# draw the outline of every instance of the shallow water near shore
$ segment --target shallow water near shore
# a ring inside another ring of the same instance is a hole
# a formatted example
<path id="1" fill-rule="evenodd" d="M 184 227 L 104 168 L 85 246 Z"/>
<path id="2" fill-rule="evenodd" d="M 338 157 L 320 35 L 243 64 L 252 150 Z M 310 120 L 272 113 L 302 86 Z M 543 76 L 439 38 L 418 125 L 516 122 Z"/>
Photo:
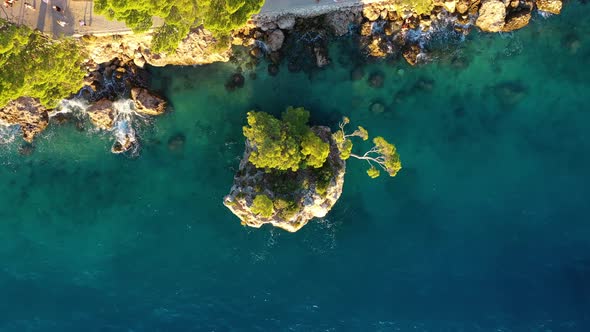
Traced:
<path id="1" fill-rule="evenodd" d="M 589 6 L 570 2 L 561 16 L 535 19 L 527 28 L 509 35 L 471 34 L 459 50 L 461 62 L 442 60 L 413 69 L 401 61 L 366 63 L 363 80 L 351 81 L 350 74 L 357 61 L 345 40 L 331 47 L 332 66 L 312 74 L 290 73 L 284 65 L 276 77 L 269 77 L 264 63 L 257 67 L 255 81 L 246 73 L 246 86 L 229 93 L 224 86 L 236 65 L 218 64 L 194 68 L 152 68 L 153 86 L 170 98 L 174 111 L 141 128 L 142 148 L 136 159 L 110 154 L 111 136 L 78 130 L 72 125 L 53 125 L 38 139 L 32 156 L 18 155 L 18 141 L 2 146 L 0 176 L 3 191 L 0 206 L 0 331 L 545 331 L 588 331 L 590 327 L 590 231 L 589 214 L 590 152 L 590 37 Z M 349 161 L 343 197 L 325 219 L 312 221 L 295 235 L 273 228 L 247 229 L 222 204 L 243 150 L 242 128 L 248 110 L 257 109 L 277 114 L 290 105 L 309 108 L 314 123 L 335 126 L 342 115 L 349 115 L 353 125 L 364 125 L 372 136 L 381 135 L 396 143 L 405 168 L 394 178 L 369 179 L 361 162 Z M 376 71 L 385 75 L 384 88 L 376 89 L 368 86 L 367 77 Z M 369 111 L 375 101 L 385 106 L 382 114 Z"/>

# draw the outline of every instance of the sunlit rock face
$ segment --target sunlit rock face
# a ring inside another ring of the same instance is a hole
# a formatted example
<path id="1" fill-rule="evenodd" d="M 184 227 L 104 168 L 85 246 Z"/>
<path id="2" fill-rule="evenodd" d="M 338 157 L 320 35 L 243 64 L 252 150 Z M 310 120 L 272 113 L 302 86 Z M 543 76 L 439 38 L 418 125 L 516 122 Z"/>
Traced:
<path id="1" fill-rule="evenodd" d="M 15 126 L 19 127 L 24 140 L 29 143 L 33 142 L 34 137 L 47 127 L 49 120 L 47 110 L 36 99 L 28 97 L 21 97 L 8 103 L 5 107 L 0 109 L 0 125 L 4 127 Z"/>
<path id="2" fill-rule="evenodd" d="M 165 54 L 160 54 L 151 52 L 152 34 L 129 34 L 118 36 L 114 39 L 113 36 L 99 37 L 89 37 L 85 39 L 84 46 L 86 48 L 89 59 L 98 64 L 106 62 L 116 58 L 128 60 L 132 60 L 138 67 L 143 67 L 146 63 L 153 66 L 178 65 L 188 65 L 207 64 L 217 62 L 228 62 L 230 53 L 229 49 L 220 51 L 215 47 L 216 41 L 212 34 L 205 29 L 199 28 L 191 31 L 187 37 L 183 39 L 175 53 Z"/>
<path id="3" fill-rule="evenodd" d="M 506 8 L 505 4 L 501 1 L 493 0 L 489 0 L 482 3 L 476 23 L 476 24 L 482 31 L 489 32 L 497 32 L 502 31 L 505 23 L 506 12 Z"/>
<path id="4" fill-rule="evenodd" d="M 562 1 L 560 0 L 537 0 L 536 3 L 538 10 L 549 13 L 554 14 L 560 14 L 562 7 Z"/>
<path id="5" fill-rule="evenodd" d="M 340 153 L 331 136 L 331 130 L 327 127 L 313 127 L 312 130 L 325 141 L 330 143 L 330 153 L 323 167 L 318 169 L 311 168 L 301 169 L 296 172 L 267 172 L 257 168 L 248 161 L 253 148 L 247 140 L 245 151 L 238 170 L 234 178 L 234 183 L 229 193 L 224 199 L 224 204 L 241 220 L 243 225 L 258 228 L 265 224 L 269 224 L 291 232 L 296 232 L 308 223 L 311 219 L 324 217 L 338 200 L 342 192 L 345 172 L 345 163 L 340 157 Z M 273 203 L 272 215 L 262 216 L 252 211 L 253 202 L 257 195 L 264 195 L 271 199 Z"/>

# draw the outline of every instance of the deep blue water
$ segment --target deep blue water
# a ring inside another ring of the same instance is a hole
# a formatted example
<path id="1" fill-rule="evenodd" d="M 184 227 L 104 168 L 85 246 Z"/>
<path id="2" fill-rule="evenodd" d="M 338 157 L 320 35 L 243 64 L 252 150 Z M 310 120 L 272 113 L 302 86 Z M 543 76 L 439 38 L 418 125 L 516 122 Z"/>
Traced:
<path id="1" fill-rule="evenodd" d="M 71 125 L 54 125 L 38 139 L 32 156 L 19 156 L 16 142 L 2 147 L 0 177 L 2 191 L 0 203 L 0 331 L 445 331 L 590 331 L 590 154 L 590 36 L 589 6 L 570 2 L 562 16 L 536 20 L 521 32 L 501 35 L 474 34 L 456 51 L 465 60 L 462 67 L 443 59 L 414 69 L 401 61 L 373 62 L 364 66 L 365 79 L 351 82 L 350 45 L 345 41 L 332 45 L 332 66 L 312 74 L 289 73 L 285 65 L 277 77 L 268 77 L 265 63 L 256 68 L 257 80 L 247 79 L 245 87 L 229 93 L 223 84 L 236 69 L 234 64 L 218 64 L 195 68 L 152 68 L 154 88 L 162 89 L 175 109 L 142 129 L 142 151 L 137 159 L 109 154 L 110 136 L 89 131 L 80 133 Z M 247 229 L 222 205 L 243 148 L 241 129 L 247 111 L 254 108 L 277 114 L 289 105 L 306 106 L 314 122 L 334 126 L 343 114 L 375 135 L 383 135 L 397 145 L 405 168 L 394 178 L 368 179 L 362 162 L 349 161 L 343 197 L 325 219 L 313 221 L 296 234 L 269 228 Z M 370 72 L 383 72 L 386 85 L 381 89 L 370 88 L 366 81 Z M 182 150 L 170 151 L 167 141 L 179 133 L 187 138 Z M 387 111 L 377 115 L 368 109 L 375 100 L 385 105 Z"/>

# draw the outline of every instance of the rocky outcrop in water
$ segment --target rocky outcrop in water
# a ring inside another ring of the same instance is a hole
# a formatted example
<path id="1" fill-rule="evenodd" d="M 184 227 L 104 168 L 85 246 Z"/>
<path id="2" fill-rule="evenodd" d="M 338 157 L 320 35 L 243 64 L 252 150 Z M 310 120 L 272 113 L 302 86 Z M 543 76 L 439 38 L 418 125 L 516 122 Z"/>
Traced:
<path id="1" fill-rule="evenodd" d="M 103 130 L 109 130 L 113 127 L 115 116 L 115 111 L 113 106 L 113 102 L 108 99 L 104 98 L 92 104 L 86 111 L 91 123 L 97 128 Z"/>
<path id="2" fill-rule="evenodd" d="M 155 116 L 160 115 L 164 113 L 166 109 L 166 101 L 162 98 L 158 96 L 146 89 L 138 87 L 131 88 L 131 98 L 134 102 L 135 108 L 137 112 L 148 115 Z"/>
<path id="3" fill-rule="evenodd" d="M 234 178 L 234 182 L 229 194 L 224 199 L 224 205 L 230 209 L 241 220 L 244 225 L 258 228 L 265 224 L 269 224 L 291 232 L 295 232 L 305 225 L 311 219 L 324 217 L 338 200 L 342 192 L 345 170 L 345 162 L 340 158 L 340 154 L 328 127 L 313 127 L 312 130 L 325 141 L 330 143 L 330 153 L 324 165 L 318 169 L 311 168 L 301 169 L 296 172 L 282 172 L 277 174 L 259 169 L 248 161 L 253 149 L 247 140 L 245 151 L 238 170 Z M 271 213 L 265 217 L 253 211 L 254 200 L 259 196 L 264 196 L 272 202 Z"/>
<path id="4" fill-rule="evenodd" d="M 9 102 L 5 107 L 0 109 L 0 125 L 7 126 L 19 126 L 25 141 L 31 143 L 36 135 L 43 131 L 47 127 L 49 120 L 48 111 L 39 102 L 37 99 L 26 97 L 21 97 L 16 100 Z"/>
<path id="5" fill-rule="evenodd" d="M 560 0 L 536 0 L 536 4 L 538 9 L 541 11 L 553 14 L 559 14 L 561 11 L 562 5 L 562 1 Z"/>

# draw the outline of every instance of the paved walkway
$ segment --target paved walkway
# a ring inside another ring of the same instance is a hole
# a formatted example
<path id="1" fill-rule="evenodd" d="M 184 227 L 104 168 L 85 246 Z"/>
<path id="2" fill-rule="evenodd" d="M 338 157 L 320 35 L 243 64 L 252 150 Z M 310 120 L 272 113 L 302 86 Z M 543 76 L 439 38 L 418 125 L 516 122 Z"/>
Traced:
<path id="1" fill-rule="evenodd" d="M 91 34 L 131 33 L 131 31 L 123 22 L 111 21 L 93 12 L 93 0 L 15 0 L 14 5 L 8 9 L 1 5 L 0 17 L 19 24 L 23 24 L 42 31 L 55 37 Z M 338 7 L 364 2 L 373 2 L 377 0 L 267 0 L 261 11 L 262 15 L 271 15 L 275 13 L 295 12 L 326 11 Z M 154 27 L 162 24 L 162 19 L 154 18 Z M 61 12 L 56 11 L 53 6 L 61 7 Z M 25 3 L 30 4 L 33 8 L 26 8 Z M 61 26 L 59 22 L 65 22 L 65 26 Z"/>

